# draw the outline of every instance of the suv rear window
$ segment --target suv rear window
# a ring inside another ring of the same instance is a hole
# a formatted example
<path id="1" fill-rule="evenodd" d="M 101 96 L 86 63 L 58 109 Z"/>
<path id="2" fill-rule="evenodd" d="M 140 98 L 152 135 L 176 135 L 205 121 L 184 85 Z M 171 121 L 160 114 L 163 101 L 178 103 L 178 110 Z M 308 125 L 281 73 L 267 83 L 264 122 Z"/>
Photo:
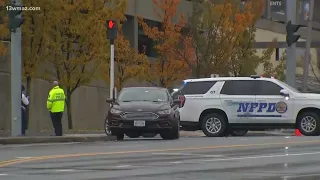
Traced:
<path id="1" fill-rule="evenodd" d="M 173 94 L 174 98 L 175 96 L 183 94 L 184 95 L 200 94 L 204 94 L 207 93 L 216 82 L 217 81 L 200 81 L 198 82 L 188 82 L 183 85 L 182 88 L 178 89 L 180 90 Z"/>

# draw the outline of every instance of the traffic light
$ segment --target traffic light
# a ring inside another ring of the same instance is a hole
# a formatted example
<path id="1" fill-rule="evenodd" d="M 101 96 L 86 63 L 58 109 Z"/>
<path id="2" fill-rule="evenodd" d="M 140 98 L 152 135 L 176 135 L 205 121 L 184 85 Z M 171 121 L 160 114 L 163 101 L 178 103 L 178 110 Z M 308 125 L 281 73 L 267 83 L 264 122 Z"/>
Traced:
<path id="1" fill-rule="evenodd" d="M 9 4 L 8 15 L 8 27 L 11 32 L 16 32 L 16 29 L 20 27 L 23 23 L 23 18 L 18 17 L 16 17 L 22 13 L 22 6 L 20 6 L 13 4 Z"/>
<path id="2" fill-rule="evenodd" d="M 107 31 L 107 38 L 111 40 L 112 40 L 116 39 L 117 35 L 117 33 L 118 25 L 116 20 L 108 20 L 106 21 Z"/>
<path id="3" fill-rule="evenodd" d="M 293 25 L 290 20 L 287 24 L 286 29 L 287 34 L 286 37 L 286 41 L 289 47 L 293 44 L 297 42 L 300 37 L 300 35 L 297 35 L 295 34 L 302 25 Z"/>

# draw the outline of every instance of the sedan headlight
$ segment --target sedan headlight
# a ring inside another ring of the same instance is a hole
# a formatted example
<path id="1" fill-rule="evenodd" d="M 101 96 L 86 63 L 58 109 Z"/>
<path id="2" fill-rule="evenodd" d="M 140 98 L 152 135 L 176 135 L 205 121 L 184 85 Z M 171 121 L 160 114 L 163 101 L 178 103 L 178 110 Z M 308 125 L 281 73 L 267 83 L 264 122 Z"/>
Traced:
<path id="1" fill-rule="evenodd" d="M 167 110 L 158 111 L 158 114 L 164 115 L 169 114 L 171 113 L 171 109 L 167 109 Z"/>
<path id="2" fill-rule="evenodd" d="M 112 114 L 119 114 L 123 111 L 121 111 L 117 109 L 112 108 L 110 111 Z"/>

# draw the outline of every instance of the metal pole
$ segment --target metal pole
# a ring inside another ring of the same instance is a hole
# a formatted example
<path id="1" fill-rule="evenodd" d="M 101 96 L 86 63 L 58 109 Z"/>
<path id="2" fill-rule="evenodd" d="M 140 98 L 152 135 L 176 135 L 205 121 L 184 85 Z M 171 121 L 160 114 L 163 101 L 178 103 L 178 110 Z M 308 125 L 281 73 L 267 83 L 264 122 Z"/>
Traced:
<path id="1" fill-rule="evenodd" d="M 313 16 L 314 4 L 314 0 L 310 0 L 309 7 L 310 8 L 308 18 L 307 34 L 306 45 L 305 51 L 304 64 L 303 82 L 303 91 L 306 92 L 307 92 L 308 88 L 308 82 L 307 84 L 309 71 L 310 53 L 310 48 L 312 39 L 311 34 L 312 36 L 312 24 Z"/>
<path id="2" fill-rule="evenodd" d="M 295 42 L 292 46 L 287 48 L 286 57 L 286 80 L 287 84 L 291 85 L 292 87 L 296 87 L 296 44 Z M 292 24 L 296 24 L 296 0 L 286 0 L 286 16 L 287 22 L 291 20 Z"/>
<path id="3" fill-rule="evenodd" d="M 21 28 L 17 28 L 15 33 L 11 32 L 11 136 L 15 137 L 21 134 L 21 122 L 22 124 L 21 117 L 21 81 L 22 67 L 21 36 Z M 17 6 L 22 4 L 21 0 L 15 0 Z"/>
<path id="4" fill-rule="evenodd" d="M 110 99 L 113 99 L 114 83 L 114 40 L 110 40 L 111 42 L 110 58 Z"/>

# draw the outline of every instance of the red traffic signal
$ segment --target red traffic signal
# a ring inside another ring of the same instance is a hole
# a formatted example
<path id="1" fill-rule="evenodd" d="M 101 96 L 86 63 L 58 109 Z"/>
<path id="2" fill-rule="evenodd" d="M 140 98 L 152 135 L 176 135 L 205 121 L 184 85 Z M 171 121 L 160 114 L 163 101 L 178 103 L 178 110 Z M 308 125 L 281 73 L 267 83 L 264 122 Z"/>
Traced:
<path id="1" fill-rule="evenodd" d="M 110 29 L 116 29 L 117 27 L 117 22 L 114 20 L 107 20 L 107 28 Z"/>

